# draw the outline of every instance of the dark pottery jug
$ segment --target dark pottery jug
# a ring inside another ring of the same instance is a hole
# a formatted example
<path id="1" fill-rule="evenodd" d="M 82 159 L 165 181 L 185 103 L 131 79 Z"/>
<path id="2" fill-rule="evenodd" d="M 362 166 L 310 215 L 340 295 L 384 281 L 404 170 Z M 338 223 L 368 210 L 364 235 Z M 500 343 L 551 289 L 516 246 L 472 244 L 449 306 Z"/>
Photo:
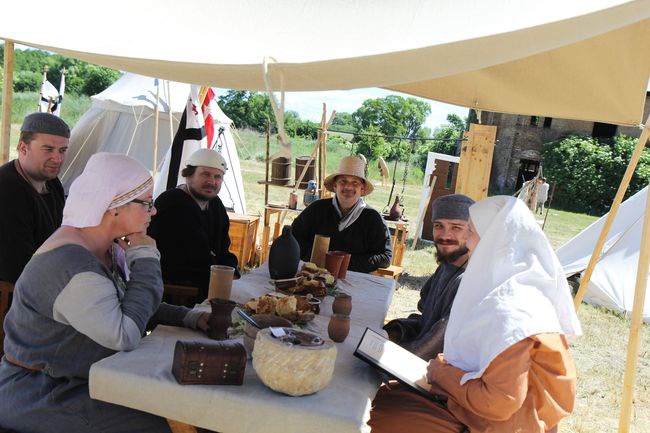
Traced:
<path id="1" fill-rule="evenodd" d="M 284 225 L 282 233 L 272 244 L 270 250 L 268 264 L 270 276 L 274 280 L 291 278 L 296 276 L 300 259 L 300 248 L 298 243 L 292 233 L 292 227 L 289 225 Z"/>
<path id="2" fill-rule="evenodd" d="M 208 321 L 209 327 L 208 334 L 209 338 L 217 340 L 224 340 L 228 339 L 228 329 L 232 324 L 232 311 L 237 304 L 233 301 L 225 300 L 219 298 L 210 300 L 211 310 L 212 310 Z"/>

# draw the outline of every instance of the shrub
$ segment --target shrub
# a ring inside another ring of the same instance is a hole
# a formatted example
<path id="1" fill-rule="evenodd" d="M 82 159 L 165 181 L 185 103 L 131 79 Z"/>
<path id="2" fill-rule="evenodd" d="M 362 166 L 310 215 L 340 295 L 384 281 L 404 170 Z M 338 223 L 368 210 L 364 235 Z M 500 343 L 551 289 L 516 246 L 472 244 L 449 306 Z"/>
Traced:
<path id="1" fill-rule="evenodd" d="M 599 142 L 595 138 L 580 136 L 571 136 L 545 144 L 543 149 L 544 165 L 544 173 L 549 183 L 555 183 L 554 204 L 563 209 L 595 215 L 601 215 L 609 210 L 636 143 L 636 139 L 621 134 L 612 139 Z M 645 150 L 628 188 L 626 197 L 636 192 L 645 186 L 650 178 L 650 151 Z"/>

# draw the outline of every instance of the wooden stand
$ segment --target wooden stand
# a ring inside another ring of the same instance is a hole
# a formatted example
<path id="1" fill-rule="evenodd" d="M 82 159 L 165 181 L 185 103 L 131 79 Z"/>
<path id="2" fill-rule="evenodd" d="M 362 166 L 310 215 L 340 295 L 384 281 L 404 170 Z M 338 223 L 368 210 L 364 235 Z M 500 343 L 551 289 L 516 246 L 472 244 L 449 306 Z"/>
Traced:
<path id="1" fill-rule="evenodd" d="M 394 227 L 394 233 L 391 237 L 392 242 L 393 256 L 391 263 L 387 268 L 379 268 L 371 274 L 381 276 L 398 280 L 403 270 L 401 265 L 405 248 L 405 245 L 408 232 L 408 223 L 400 222 L 386 221 L 386 224 L 390 227 Z"/>
<path id="2" fill-rule="evenodd" d="M 268 258 L 268 252 L 271 242 L 280 235 L 285 216 L 289 212 L 300 213 L 302 209 L 291 209 L 287 206 L 283 207 L 270 206 L 268 202 L 268 189 L 271 184 L 268 177 L 270 160 L 270 134 L 267 129 L 265 180 L 258 181 L 258 184 L 263 184 L 265 188 L 264 211 L 264 222 L 262 238 L 260 264 L 265 262 Z M 322 199 L 326 196 L 323 186 L 323 179 L 325 178 L 326 158 L 327 130 L 333 121 L 337 111 L 332 112 L 327 122 L 326 119 L 326 104 L 323 103 L 323 110 L 322 117 L 316 144 L 309 159 L 304 166 L 301 174 L 294 185 L 281 185 L 285 188 L 292 188 L 294 193 L 302 180 L 312 159 L 318 158 L 318 163 L 316 167 L 315 174 L 319 191 Z M 275 215 L 273 234 L 271 238 L 271 221 Z"/>

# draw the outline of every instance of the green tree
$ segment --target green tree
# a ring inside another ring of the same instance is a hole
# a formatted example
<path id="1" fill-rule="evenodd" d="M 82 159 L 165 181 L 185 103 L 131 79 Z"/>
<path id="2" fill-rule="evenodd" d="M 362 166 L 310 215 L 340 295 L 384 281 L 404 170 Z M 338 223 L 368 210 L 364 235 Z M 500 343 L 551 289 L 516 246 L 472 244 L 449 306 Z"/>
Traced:
<path id="1" fill-rule="evenodd" d="M 559 207 L 577 212 L 584 212 L 596 215 L 601 215 L 608 211 L 615 195 L 623 173 L 628 164 L 635 145 L 635 139 L 623 135 L 619 135 L 612 139 L 599 142 L 592 137 L 572 136 L 545 144 L 542 153 L 544 160 L 544 172 L 548 182 L 557 184 L 553 202 Z M 650 150 L 644 150 L 627 192 L 626 197 L 636 192 L 645 186 L 650 178 Z"/>
<path id="2" fill-rule="evenodd" d="M 224 112 L 238 127 L 243 128 L 247 127 L 259 131 L 266 131 L 267 121 L 271 121 L 272 128 L 276 125 L 269 98 L 266 94 L 253 92 L 234 90 L 229 90 L 226 94 L 219 97 L 219 104 Z M 289 115 L 291 122 L 294 118 L 294 114 Z"/>
<path id="3" fill-rule="evenodd" d="M 416 138 L 431 110 L 430 106 L 427 102 L 412 98 L 405 98 L 398 95 L 390 95 L 384 98 L 371 99 L 364 101 L 361 107 L 352 114 L 357 130 L 368 130 L 373 127 L 385 136 L 392 137 Z M 410 150 L 410 146 L 395 138 L 387 138 L 389 144 L 386 156 L 390 158 L 404 158 Z"/>
<path id="4" fill-rule="evenodd" d="M 451 155 L 456 155 L 457 145 L 458 141 L 462 136 L 462 131 L 464 130 L 465 122 L 458 115 L 449 113 L 446 117 L 447 123 L 435 129 L 432 135 L 433 140 L 422 141 L 417 150 L 418 165 L 424 170 L 426 166 L 428 152 L 433 152 Z"/>
<path id="5" fill-rule="evenodd" d="M 375 159 L 379 157 L 384 157 L 388 154 L 389 148 L 388 144 L 381 134 L 381 129 L 375 125 L 369 125 L 367 128 L 360 131 L 361 135 L 355 136 L 355 142 L 356 154 L 362 154 L 369 159 Z"/>
<path id="6" fill-rule="evenodd" d="M 357 128 L 355 121 L 351 113 L 343 112 L 337 112 L 333 120 L 332 125 L 332 129 L 339 131 L 346 132 L 355 132 Z"/>
<path id="7" fill-rule="evenodd" d="M 121 75 L 121 73 L 115 70 L 105 67 L 88 64 L 87 65 L 83 74 L 85 79 L 82 89 L 82 93 L 86 95 L 94 95 L 100 93 L 116 81 Z"/>

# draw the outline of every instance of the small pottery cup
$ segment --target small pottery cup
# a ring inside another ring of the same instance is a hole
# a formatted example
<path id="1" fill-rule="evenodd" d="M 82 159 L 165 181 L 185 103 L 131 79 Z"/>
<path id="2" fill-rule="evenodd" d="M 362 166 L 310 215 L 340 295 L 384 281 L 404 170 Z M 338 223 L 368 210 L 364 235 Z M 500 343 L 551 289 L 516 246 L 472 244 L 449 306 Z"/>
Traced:
<path id="1" fill-rule="evenodd" d="M 343 342 L 347 337 L 349 333 L 350 329 L 350 317 L 347 315 L 338 314 L 334 314 L 330 319 L 328 327 L 328 334 L 331 340 L 335 342 Z"/>
<path id="2" fill-rule="evenodd" d="M 348 294 L 344 293 L 340 293 L 335 296 L 332 306 L 332 310 L 334 314 L 350 315 L 352 308 L 352 297 Z"/>
<path id="3" fill-rule="evenodd" d="M 212 311 L 208 321 L 209 328 L 208 333 L 209 338 L 217 340 L 224 340 L 228 339 L 228 329 L 232 324 L 232 311 L 237 304 L 233 301 L 218 299 L 211 299 L 210 303 Z"/>
<path id="4" fill-rule="evenodd" d="M 208 300 L 215 299 L 229 300 L 230 298 L 235 268 L 229 266 L 217 265 L 212 265 L 210 268 L 210 275 L 208 295 Z"/>
<path id="5" fill-rule="evenodd" d="M 340 269 L 343 259 L 342 255 L 335 251 L 327 251 L 325 259 L 325 267 L 334 278 L 338 278 L 339 273 Z"/>
<path id="6" fill-rule="evenodd" d="M 335 251 L 343 255 L 343 259 L 340 267 L 338 275 L 338 279 L 345 279 L 347 274 L 347 270 L 350 262 L 351 256 L 351 255 L 352 254 L 341 251 Z"/>
<path id="7" fill-rule="evenodd" d="M 289 320 L 279 316 L 267 314 L 261 314 L 257 315 L 252 315 L 252 318 L 259 324 L 262 329 L 270 327 L 286 327 L 291 328 L 293 324 Z M 243 342 L 248 354 L 252 354 L 257 334 L 259 329 L 246 322 L 244 329 L 244 333 Z"/>

